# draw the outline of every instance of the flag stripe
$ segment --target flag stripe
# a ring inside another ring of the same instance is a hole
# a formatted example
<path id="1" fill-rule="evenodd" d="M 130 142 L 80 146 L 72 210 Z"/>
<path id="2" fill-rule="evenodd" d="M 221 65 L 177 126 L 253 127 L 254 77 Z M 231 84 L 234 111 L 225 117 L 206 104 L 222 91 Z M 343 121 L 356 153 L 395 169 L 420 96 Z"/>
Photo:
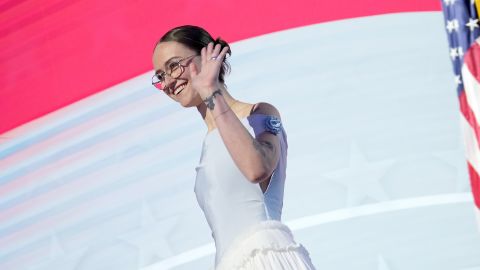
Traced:
<path id="1" fill-rule="evenodd" d="M 461 113 L 472 129 L 472 131 L 477 141 L 480 141 L 480 131 L 479 133 L 480 128 L 478 124 L 478 121 L 476 121 L 476 118 L 471 108 L 468 103 L 467 98 L 465 91 L 462 91 L 459 97 L 460 107 Z"/>
<path id="2" fill-rule="evenodd" d="M 462 121 L 461 122 L 462 131 L 464 136 L 465 151 L 467 160 L 469 174 L 470 178 L 470 182 L 474 199 L 476 205 L 480 210 L 480 193 L 479 189 L 480 181 L 478 174 L 480 170 L 480 149 L 479 144 L 474 131 L 470 124 L 464 117 L 461 117 Z"/>
<path id="3" fill-rule="evenodd" d="M 475 103 L 480 104 L 480 98 L 478 85 L 480 84 L 480 65 L 479 67 L 480 59 L 480 39 L 477 39 L 472 45 L 465 55 L 464 58 L 464 63 L 468 68 L 469 74 L 468 78 L 472 85 L 476 87 L 474 92 L 475 96 L 469 96 L 468 100 L 475 100 Z M 480 108 L 476 108 L 477 116 L 478 118 L 478 112 Z"/>
<path id="4" fill-rule="evenodd" d="M 476 169 L 472 166 L 470 162 L 468 164 L 468 169 L 470 177 L 471 183 L 472 192 L 474 196 L 474 201 L 478 209 L 479 207 L 480 209 L 480 178 L 478 173 Z"/>

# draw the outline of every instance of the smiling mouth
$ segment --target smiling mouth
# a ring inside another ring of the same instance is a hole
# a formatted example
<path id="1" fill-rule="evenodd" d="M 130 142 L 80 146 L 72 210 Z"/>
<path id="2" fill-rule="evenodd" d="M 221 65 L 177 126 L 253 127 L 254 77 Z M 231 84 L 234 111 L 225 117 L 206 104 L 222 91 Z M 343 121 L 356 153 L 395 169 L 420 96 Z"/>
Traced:
<path id="1" fill-rule="evenodd" d="M 177 95 L 185 89 L 187 83 L 184 83 L 182 84 L 177 87 L 176 88 L 173 92 L 173 94 L 176 96 Z"/>

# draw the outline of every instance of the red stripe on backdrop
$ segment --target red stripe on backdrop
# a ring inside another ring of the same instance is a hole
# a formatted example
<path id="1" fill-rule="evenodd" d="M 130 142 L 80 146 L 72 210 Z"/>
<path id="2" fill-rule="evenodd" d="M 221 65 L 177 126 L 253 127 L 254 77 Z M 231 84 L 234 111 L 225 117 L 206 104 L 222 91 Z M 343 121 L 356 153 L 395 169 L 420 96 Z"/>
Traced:
<path id="1" fill-rule="evenodd" d="M 468 163 L 468 169 L 470 177 L 471 183 L 472 193 L 473 193 L 475 205 L 476 205 L 479 210 L 480 208 L 480 177 L 477 171 L 472 167 L 470 163 Z"/>
<path id="2" fill-rule="evenodd" d="M 254 0 L 234 1 L 209 0 L 198 3 L 194 0 L 165 1 L 147 0 L 130 1 L 96 0 L 74 1 L 52 0 L 47 2 L 38 0 L 8 1 L 0 7 L 0 85 L 0 134 L 17 126 L 135 76 L 151 70 L 151 53 L 155 42 L 165 31 L 177 25 L 192 24 L 203 26 L 214 35 L 220 35 L 230 42 L 295 27 L 342 19 L 389 13 L 417 11 L 439 11 L 441 7 L 438 0 L 375 1 L 371 0 L 346 2 L 313 0 L 293 1 Z"/>

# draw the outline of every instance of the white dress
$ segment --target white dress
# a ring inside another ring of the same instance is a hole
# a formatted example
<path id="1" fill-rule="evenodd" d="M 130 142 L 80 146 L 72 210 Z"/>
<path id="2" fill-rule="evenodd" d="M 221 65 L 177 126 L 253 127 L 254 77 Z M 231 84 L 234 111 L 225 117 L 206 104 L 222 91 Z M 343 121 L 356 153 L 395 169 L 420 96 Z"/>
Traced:
<path id="1" fill-rule="evenodd" d="M 200 161 L 196 169 L 195 191 L 198 202 L 204 213 L 212 232 L 216 248 L 215 269 L 220 270 L 245 269 L 280 270 L 290 270 L 314 269 L 307 251 L 304 247 L 294 241 L 291 231 L 280 221 L 283 203 L 287 149 L 287 137 L 282 126 L 278 135 L 280 140 L 281 152 L 279 161 L 270 180 L 267 190 L 264 194 L 259 185 L 249 182 L 235 164 L 222 140 L 218 130 L 214 130 L 208 133 L 204 139 Z M 262 114 L 254 114 L 240 120 L 254 137 L 266 130 L 265 122 L 273 117 Z"/>

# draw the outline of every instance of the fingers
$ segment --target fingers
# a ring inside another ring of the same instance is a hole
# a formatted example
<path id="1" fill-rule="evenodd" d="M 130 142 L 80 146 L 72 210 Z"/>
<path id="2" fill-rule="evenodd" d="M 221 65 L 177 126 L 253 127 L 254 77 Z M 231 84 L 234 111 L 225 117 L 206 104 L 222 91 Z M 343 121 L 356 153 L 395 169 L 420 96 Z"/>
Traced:
<path id="1" fill-rule="evenodd" d="M 208 61 L 212 60 L 212 57 L 215 58 L 217 57 L 219 52 L 220 48 L 217 48 L 221 45 L 217 44 L 215 47 L 213 42 L 209 42 L 206 47 L 202 48 L 202 51 L 205 50 L 205 55 L 202 55 L 202 59 L 206 60 L 204 61 Z"/>
<path id="2" fill-rule="evenodd" d="M 209 42 L 207 46 L 207 51 L 208 55 L 207 56 L 211 57 L 213 52 L 214 47 L 214 43 L 213 42 Z"/>
<path id="3" fill-rule="evenodd" d="M 223 61 L 224 58 L 228 52 L 229 48 L 230 47 L 224 46 L 226 47 L 223 47 L 217 59 L 220 61 Z"/>
<path id="4" fill-rule="evenodd" d="M 201 59 L 202 67 L 205 63 L 206 65 L 207 59 L 207 47 L 203 47 L 201 50 Z"/>
<path id="5" fill-rule="evenodd" d="M 223 47 L 219 44 L 214 45 L 214 43 L 210 41 L 206 47 L 202 48 L 201 52 L 202 54 L 202 63 L 204 63 L 204 61 L 208 61 L 215 60 L 221 62 L 226 55 L 229 49 L 227 46 Z"/>
<path id="6" fill-rule="evenodd" d="M 209 57 L 213 57 L 217 58 L 219 55 L 221 49 L 221 45 L 219 44 L 218 44 L 213 48 L 212 55 Z"/>

